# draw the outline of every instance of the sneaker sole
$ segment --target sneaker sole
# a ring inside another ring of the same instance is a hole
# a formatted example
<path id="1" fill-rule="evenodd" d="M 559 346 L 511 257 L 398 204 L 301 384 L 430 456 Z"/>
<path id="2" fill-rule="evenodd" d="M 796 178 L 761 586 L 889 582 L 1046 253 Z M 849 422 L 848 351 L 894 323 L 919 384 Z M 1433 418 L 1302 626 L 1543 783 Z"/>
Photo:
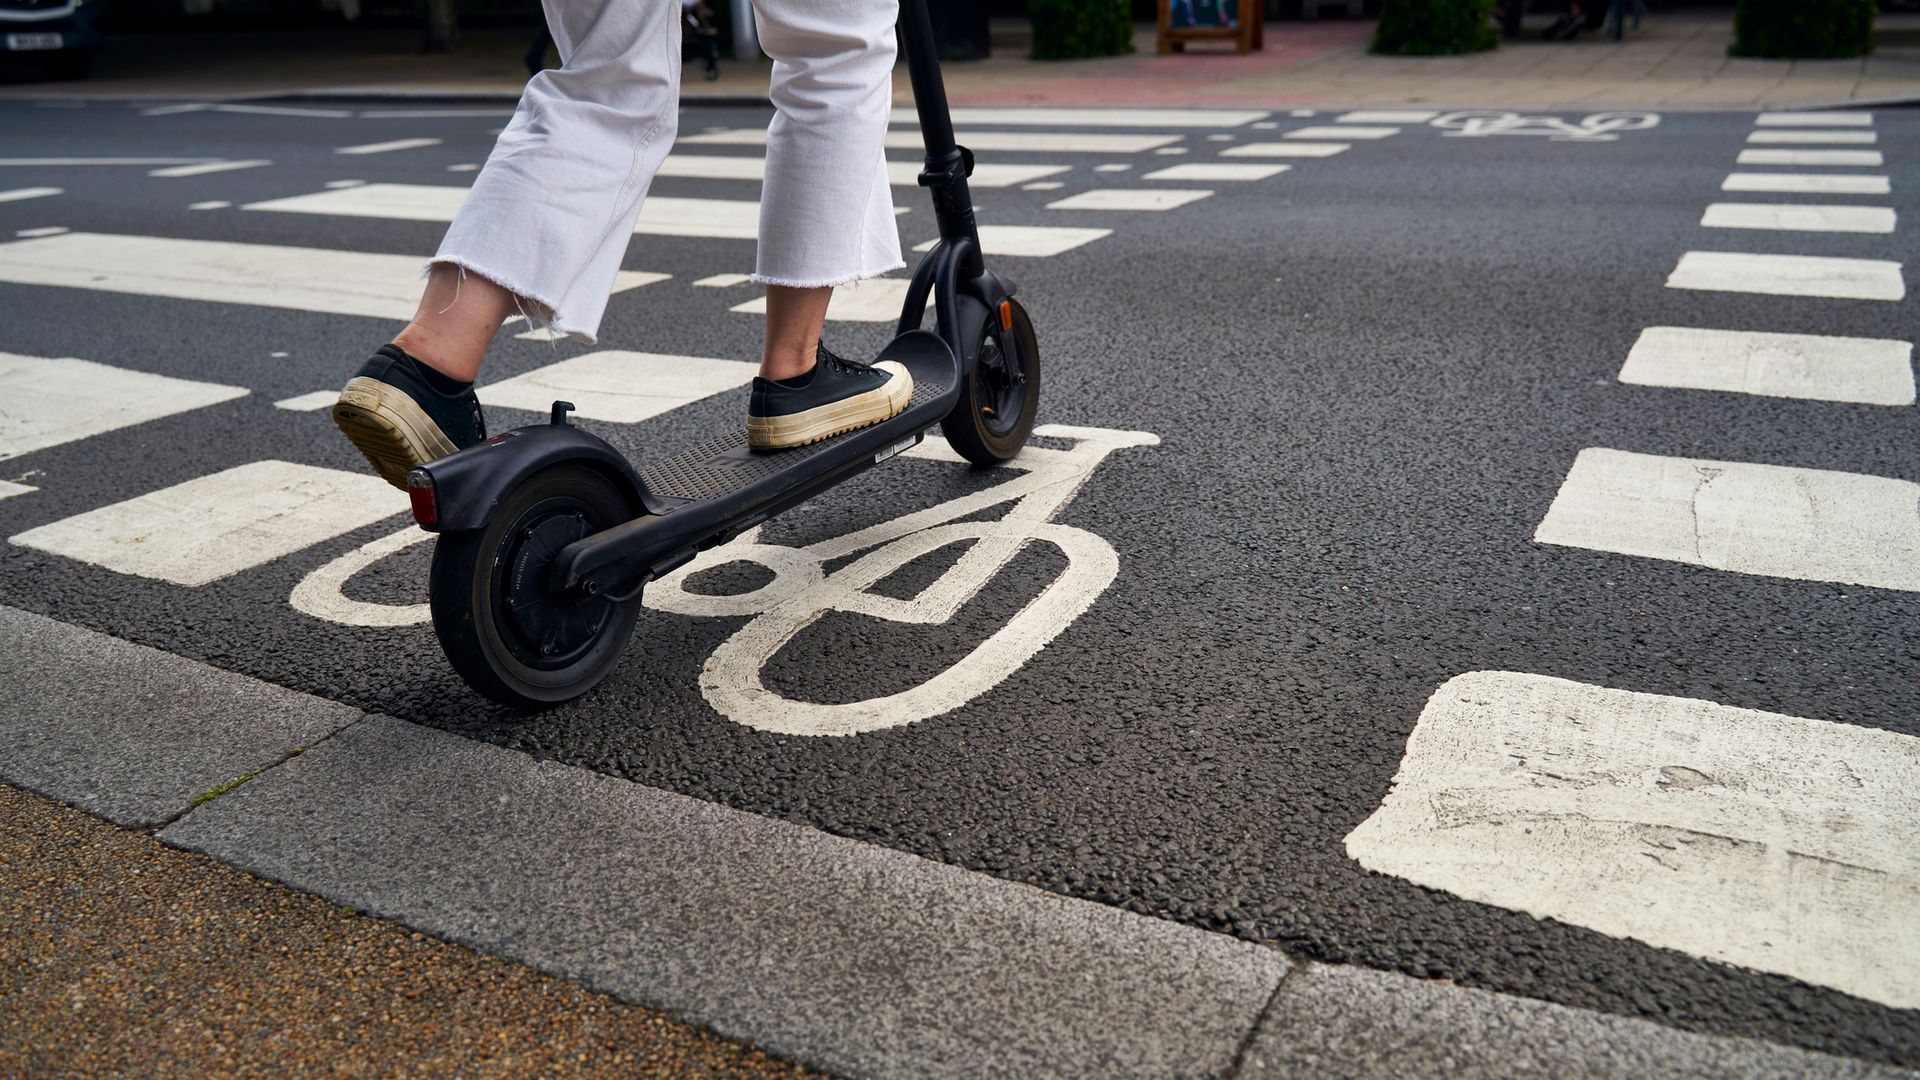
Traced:
<path id="1" fill-rule="evenodd" d="M 902 364 L 892 361 L 885 361 L 875 365 L 876 369 L 888 371 L 892 376 L 884 386 L 850 398 L 786 416 L 747 419 L 747 442 L 753 450 L 787 449 L 806 445 L 885 421 L 903 412 L 913 393 L 913 379 Z"/>
<path id="2" fill-rule="evenodd" d="M 408 394 L 379 380 L 362 376 L 350 379 L 330 413 L 335 423 L 381 477 L 397 488 L 405 489 L 407 473 L 414 467 L 455 452 L 458 448 Z"/>

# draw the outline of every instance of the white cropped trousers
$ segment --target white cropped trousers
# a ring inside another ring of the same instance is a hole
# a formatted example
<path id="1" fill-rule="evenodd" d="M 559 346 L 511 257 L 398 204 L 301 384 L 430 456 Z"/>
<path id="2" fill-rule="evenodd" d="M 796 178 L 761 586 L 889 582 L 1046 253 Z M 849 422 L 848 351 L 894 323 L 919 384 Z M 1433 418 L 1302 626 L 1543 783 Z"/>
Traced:
<path id="1" fill-rule="evenodd" d="M 533 77 L 434 258 L 499 284 L 533 306 L 555 333 L 593 342 L 643 200 L 677 133 L 682 12 L 679 0 L 542 0 L 562 65 Z M 776 111 L 768 132 L 754 281 L 807 288 L 835 285 L 899 268 L 903 263 L 884 158 L 898 0 L 754 0 L 761 46 L 774 60 L 770 95 Z"/>

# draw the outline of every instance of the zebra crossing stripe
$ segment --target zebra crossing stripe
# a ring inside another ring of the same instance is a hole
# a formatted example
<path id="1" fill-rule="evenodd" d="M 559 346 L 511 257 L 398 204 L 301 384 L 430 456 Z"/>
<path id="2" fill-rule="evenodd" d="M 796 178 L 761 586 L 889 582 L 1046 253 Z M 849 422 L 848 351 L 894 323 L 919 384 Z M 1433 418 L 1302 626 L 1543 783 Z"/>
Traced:
<path id="1" fill-rule="evenodd" d="M 148 176 L 158 178 L 185 178 L 217 173 L 250 169 L 272 165 L 273 161 L 264 159 L 214 161 L 149 170 Z"/>
<path id="2" fill-rule="evenodd" d="M 431 147 L 442 144 L 441 138 L 410 138 L 338 148 L 334 152 L 341 155 L 362 156 Z"/>
<path id="3" fill-rule="evenodd" d="M 572 401 L 580 418 L 620 423 L 636 423 L 702 399 L 749 384 L 757 369 L 756 364 L 724 359 L 611 350 L 589 353 L 498 382 L 482 385 L 477 392 L 482 405 L 546 413 L 555 400 Z"/>
<path id="4" fill-rule="evenodd" d="M 1873 113 L 1843 111 L 1828 112 L 1775 112 L 1758 114 L 1755 120 L 1757 126 L 1831 127 L 1871 127 L 1873 122 Z"/>
<path id="5" fill-rule="evenodd" d="M 0 427 L 0 461 L 248 395 L 248 388 L 194 381 L 126 369 L 74 358 L 48 358 L 0 353 Z"/>
<path id="6" fill-rule="evenodd" d="M 1143 180 L 1229 182 L 1253 182 L 1267 179 L 1291 169 L 1291 164 L 1242 164 L 1194 162 L 1171 166 L 1142 175 Z"/>
<path id="7" fill-rule="evenodd" d="M 1920 739 L 1883 730 L 1506 671 L 1477 671 L 1454 677 L 1433 693 L 1417 720 L 1390 790 L 1377 810 L 1344 839 L 1347 853 L 1364 867 L 1469 899 L 1728 964 L 1776 973 L 1900 1009 L 1920 1008 L 1920 846 L 1912 842 L 1913 823 L 1920 818 Z"/>
<path id="8" fill-rule="evenodd" d="M 1361 110 L 1343 114 L 1334 119 L 1336 124 L 1425 124 L 1439 115 L 1437 110 Z"/>
<path id="9" fill-rule="evenodd" d="M 14 497 L 35 492 L 37 488 L 11 481 L 0 481 L 0 500 Z"/>
<path id="10" fill-rule="evenodd" d="M 1282 135 L 1282 139 L 1299 140 L 1375 140 L 1384 139 L 1400 133 L 1400 127 L 1377 127 L 1349 125 L 1345 126 L 1309 126 L 1286 132 Z"/>
<path id="11" fill-rule="evenodd" d="M 1533 538 L 1540 543 L 1656 559 L 1751 575 L 1920 591 L 1920 485 L 1905 480 L 1813 469 L 1659 456 L 1591 447 L 1580 451 Z"/>
<path id="12" fill-rule="evenodd" d="M 1025 257 L 1052 257 L 1112 234 L 1112 229 L 1053 226 L 1033 226 L 979 225 L 978 230 L 983 253 L 990 256 Z M 920 252 L 931 250 L 937 241 L 930 240 L 914 246 L 913 251 Z"/>
<path id="13" fill-rule="evenodd" d="M 1720 189 L 1729 192 L 1750 192 L 1849 195 L 1890 195 L 1889 176 L 1815 174 L 1801 173 L 1751 173 L 1735 172 L 1726 177 Z"/>
<path id="14" fill-rule="evenodd" d="M 32 199 L 56 196 L 64 194 L 64 188 L 40 186 L 0 191 L 0 203 L 23 201 Z"/>
<path id="15" fill-rule="evenodd" d="M 1222 157 L 1294 157 L 1317 158 L 1331 157 L 1351 149 L 1351 144 L 1330 142 L 1304 142 L 1290 143 L 1256 142 L 1233 146 L 1220 152 Z"/>
<path id="16" fill-rule="evenodd" d="M 1618 377 L 1627 384 L 1733 392 L 1787 398 L 1899 406 L 1915 404 L 1916 396 L 1909 341 L 1672 327 L 1650 327 L 1641 332 Z"/>
<path id="17" fill-rule="evenodd" d="M 126 574 L 194 587 L 224 578 L 407 511 L 406 496 L 373 475 L 271 460 L 240 466 L 57 521 L 13 536 L 8 542 Z"/>
<path id="18" fill-rule="evenodd" d="M 830 321 L 876 323 L 888 323 L 898 319 L 909 283 L 905 278 L 876 278 L 852 282 L 836 287 L 831 297 L 826 317 Z M 730 312 L 761 315 L 766 314 L 766 299 L 762 296 L 731 307 Z M 987 254 L 994 254 L 993 248 L 987 247 Z"/>
<path id="19" fill-rule="evenodd" d="M 765 159 L 732 155 L 702 155 L 674 154 L 666 158 L 658 174 L 662 177 L 680 178 L 761 181 L 764 177 Z M 1009 187 L 1069 171 L 1071 165 L 978 163 L 969 178 L 970 186 L 978 188 Z M 920 163 L 888 161 L 887 166 L 890 183 L 895 186 L 917 187 L 919 175 L 924 166 Z"/>
<path id="20" fill-rule="evenodd" d="M 1690 251 L 1684 254 L 1665 284 L 1670 288 L 1848 299 L 1898 301 L 1906 295 L 1900 263 L 1880 260 L 1785 255 Z"/>
<path id="21" fill-rule="evenodd" d="M 1084 133 L 972 131 L 959 134 L 959 141 L 975 151 L 1015 152 L 1133 154 L 1144 153 L 1181 141 L 1182 136 L 1160 134 Z M 768 132 L 758 128 L 723 130 L 679 137 L 676 145 L 765 146 Z M 900 150 L 923 150 L 924 146 L 920 133 L 913 131 L 889 131 L 885 139 L 885 148 Z"/>
<path id="22" fill-rule="evenodd" d="M 951 121 L 957 125 L 1000 125 L 1021 126 L 1210 128 L 1237 127 L 1267 118 L 1271 113 L 1262 110 L 1161 109 L 1149 108 L 1032 108 L 966 107 L 951 108 Z M 918 123 L 917 110 L 900 107 L 892 112 L 892 123 L 912 126 Z"/>
<path id="23" fill-rule="evenodd" d="M 1793 166 L 1800 167 L 1831 166 L 1857 167 L 1862 166 L 1879 167 L 1884 165 L 1884 157 L 1880 151 L 1840 150 L 1802 150 L 1752 148 L 1741 150 L 1737 158 L 1737 165 Z"/>
<path id="24" fill-rule="evenodd" d="M 1708 206 L 1699 224 L 1705 227 L 1759 230 L 1888 234 L 1896 230 L 1896 213 L 1892 208 L 1863 206 L 1743 203 L 1713 203 Z"/>
<path id="25" fill-rule="evenodd" d="M 426 257 L 348 252 L 322 249 L 108 234 L 64 233 L 28 241 L 0 244 L 0 282 L 85 289 L 130 294 L 400 320 L 412 317 L 421 291 L 420 272 Z M 625 270 L 616 276 L 615 293 L 665 280 L 669 275 Z"/>
<path id="26" fill-rule="evenodd" d="M 1047 204 L 1049 210 L 1129 211 L 1134 212 L 1164 212 L 1211 197 L 1214 192 L 1201 189 L 1091 189 Z"/>
<path id="27" fill-rule="evenodd" d="M 1749 132 L 1747 143 L 1754 144 L 1850 145 L 1871 145 L 1877 143 L 1877 133 L 1872 131 L 1771 130 Z"/>

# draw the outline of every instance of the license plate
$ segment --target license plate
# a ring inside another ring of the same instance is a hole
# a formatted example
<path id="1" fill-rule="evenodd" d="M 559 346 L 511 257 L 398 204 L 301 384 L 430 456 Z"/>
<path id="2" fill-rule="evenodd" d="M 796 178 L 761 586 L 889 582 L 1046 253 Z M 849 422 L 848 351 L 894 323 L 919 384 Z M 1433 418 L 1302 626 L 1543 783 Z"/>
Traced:
<path id="1" fill-rule="evenodd" d="M 59 33 L 14 33 L 5 35 L 7 49 L 15 51 L 42 50 L 56 50 L 62 48 L 64 43 L 63 35 Z"/>

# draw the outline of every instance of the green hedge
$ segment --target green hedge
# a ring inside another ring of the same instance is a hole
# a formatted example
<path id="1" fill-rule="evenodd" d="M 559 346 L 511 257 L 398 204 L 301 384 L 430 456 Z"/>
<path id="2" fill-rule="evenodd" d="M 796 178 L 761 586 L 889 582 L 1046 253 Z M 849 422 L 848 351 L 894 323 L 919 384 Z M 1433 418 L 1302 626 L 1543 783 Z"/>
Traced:
<path id="1" fill-rule="evenodd" d="M 1735 14 L 1735 40 L 1729 51 L 1732 55 L 1767 58 L 1823 59 L 1859 57 L 1871 51 L 1873 24 L 1876 8 L 1874 0 L 1739 0 Z"/>
<path id="2" fill-rule="evenodd" d="M 1498 44 L 1498 35 L 1491 22 L 1494 0 L 1383 0 L 1378 26 L 1371 50 L 1377 53 L 1412 55 L 1458 54 L 1495 49 Z"/>
<path id="3" fill-rule="evenodd" d="M 1029 0 L 1028 9 L 1033 35 L 1033 59 L 1063 59 L 1121 55 L 1133 52 L 1130 0 Z"/>

